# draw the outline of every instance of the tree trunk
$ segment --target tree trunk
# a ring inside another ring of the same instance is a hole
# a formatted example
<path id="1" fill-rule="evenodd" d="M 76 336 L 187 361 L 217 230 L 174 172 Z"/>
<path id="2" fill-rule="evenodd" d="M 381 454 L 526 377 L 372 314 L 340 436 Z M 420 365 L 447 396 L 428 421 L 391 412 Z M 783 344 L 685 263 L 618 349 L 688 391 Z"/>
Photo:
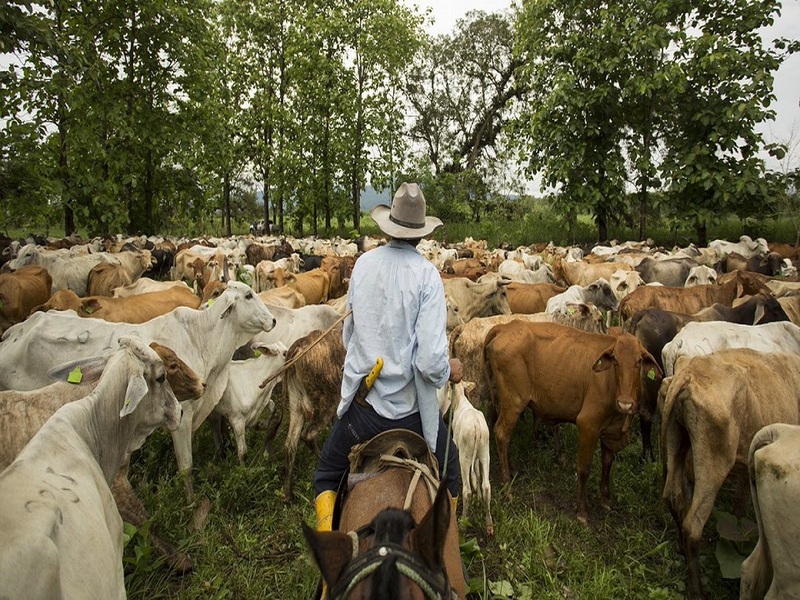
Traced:
<path id="1" fill-rule="evenodd" d="M 699 247 L 703 247 L 707 246 L 707 224 L 705 220 L 702 221 L 698 220 L 695 225 L 696 227 L 697 243 Z"/>
<path id="2" fill-rule="evenodd" d="M 144 202 L 145 214 L 144 233 L 149 234 L 155 233 L 153 225 L 154 184 L 154 177 L 153 154 L 152 149 L 148 148 L 146 155 L 145 175 L 143 184 Z"/>
<path id="3" fill-rule="evenodd" d="M 231 220 L 231 194 L 230 175 L 227 171 L 223 177 L 223 189 L 224 209 L 223 213 L 225 234 L 228 238 L 232 235 Z"/>

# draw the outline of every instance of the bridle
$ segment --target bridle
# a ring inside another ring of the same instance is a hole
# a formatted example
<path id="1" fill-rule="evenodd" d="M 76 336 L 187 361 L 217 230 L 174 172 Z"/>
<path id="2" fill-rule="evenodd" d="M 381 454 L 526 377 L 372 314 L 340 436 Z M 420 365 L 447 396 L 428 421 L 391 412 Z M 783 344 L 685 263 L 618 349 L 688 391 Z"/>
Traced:
<path id="1" fill-rule="evenodd" d="M 410 580 L 419 587 L 427 600 L 449 600 L 457 597 L 451 587 L 443 569 L 437 571 L 432 569 L 404 547 L 396 543 L 386 542 L 373 546 L 362 554 L 358 554 L 359 540 L 373 534 L 374 531 L 371 524 L 349 533 L 353 541 L 353 558 L 347 566 L 336 584 L 330 591 L 329 596 L 330 600 L 346 600 L 355 587 L 374 572 L 389 559 L 394 559 L 393 565 L 397 572 Z"/>

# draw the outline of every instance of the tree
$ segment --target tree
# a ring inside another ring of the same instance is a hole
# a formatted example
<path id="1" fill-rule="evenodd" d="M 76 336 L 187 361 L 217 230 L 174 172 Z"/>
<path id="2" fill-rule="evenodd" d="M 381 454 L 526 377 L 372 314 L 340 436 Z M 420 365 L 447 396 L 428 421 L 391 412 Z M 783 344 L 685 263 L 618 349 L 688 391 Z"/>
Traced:
<path id="1" fill-rule="evenodd" d="M 607 240 L 607 224 L 621 213 L 624 205 L 626 171 L 622 148 L 626 133 L 621 82 L 625 77 L 626 52 L 623 33 L 627 9 L 624 3 L 608 3 L 596 0 L 576 0 L 566 3 L 549 0 L 534 0 L 524 4 L 517 26 L 520 53 L 526 58 L 520 73 L 531 93 L 518 121 L 519 141 L 531 171 L 541 173 L 544 184 L 558 189 L 555 202 L 568 214 L 576 209 L 589 211 L 594 217 L 598 230 L 598 240 Z"/>
<path id="2" fill-rule="evenodd" d="M 465 18 L 459 20 L 453 35 L 442 35 L 428 41 L 413 65 L 406 87 L 414 113 L 410 136 L 424 152 L 425 160 L 416 166 L 421 171 L 430 170 L 436 177 L 451 173 L 449 190 L 442 192 L 451 199 L 471 205 L 474 220 L 479 222 L 482 206 L 488 194 L 487 183 L 499 167 L 497 158 L 503 151 L 503 131 L 518 99 L 523 95 L 526 86 L 517 79 L 515 70 L 523 64 L 513 50 L 513 21 L 511 16 L 500 12 L 469 11 Z"/>
<path id="3" fill-rule="evenodd" d="M 752 3 L 747 0 L 722 0 L 716 3 L 684 5 L 684 21 L 674 59 L 680 68 L 674 72 L 680 75 L 672 83 L 677 92 L 671 118 L 665 129 L 665 154 L 662 168 L 665 182 L 668 186 L 673 208 L 680 215 L 686 215 L 695 226 L 698 244 L 705 245 L 708 221 L 729 211 L 745 217 L 766 201 L 769 189 L 764 174 L 764 161 L 758 154 L 765 146 L 762 134 L 755 130 L 756 124 L 775 118 L 769 105 L 773 99 L 773 74 L 785 56 L 786 44 L 780 40 L 770 47 L 762 41 L 759 30 L 772 22 L 780 7 L 779 0 Z"/>

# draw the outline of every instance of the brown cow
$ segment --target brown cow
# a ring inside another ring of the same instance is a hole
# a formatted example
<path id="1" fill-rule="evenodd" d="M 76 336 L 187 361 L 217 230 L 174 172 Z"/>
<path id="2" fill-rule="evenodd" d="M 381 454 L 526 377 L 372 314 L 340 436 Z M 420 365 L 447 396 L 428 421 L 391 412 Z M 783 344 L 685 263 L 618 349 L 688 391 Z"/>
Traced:
<path id="1" fill-rule="evenodd" d="M 132 281 L 130 276 L 125 268 L 121 264 L 103 263 L 99 263 L 93 267 L 89 272 L 87 283 L 87 296 L 112 296 L 114 288 L 131 285 Z"/>
<path id="2" fill-rule="evenodd" d="M 454 276 L 465 277 L 473 281 L 477 281 L 477 279 L 488 272 L 488 268 L 484 262 L 476 258 L 462 258 L 455 260 L 446 260 L 443 266 L 442 274 L 446 276 Z"/>
<path id="3" fill-rule="evenodd" d="M 318 436 L 333 421 L 341 396 L 342 368 L 345 357 L 345 350 L 342 338 L 342 326 L 340 325 L 328 333 L 323 339 L 311 347 L 324 332 L 320 330 L 312 331 L 292 344 L 286 355 L 286 365 L 298 358 L 284 373 L 284 391 L 289 409 L 289 425 L 285 444 L 286 452 L 286 477 L 283 491 L 288 501 L 292 496 L 292 476 L 298 443 L 302 439 L 315 453 L 319 455 Z"/>
<path id="4" fill-rule="evenodd" d="M 503 481 L 510 481 L 511 477 L 508 455 L 510 436 L 522 412 L 528 407 L 546 423 L 574 422 L 578 429 L 578 460 L 577 519 L 584 523 L 588 522 L 585 495 L 585 486 L 589 476 L 593 454 L 599 440 L 602 449 L 601 506 L 610 508 L 610 472 L 614 457 L 629 441 L 628 431 L 641 395 L 641 378 L 643 373 L 652 378 L 661 378 L 661 372 L 655 360 L 631 334 L 615 336 L 585 332 L 562 325 L 547 323 L 513 322 L 495 326 L 486 336 L 484 354 L 491 396 L 490 416 L 498 415 L 493 421 Z"/>
<path id="5" fill-rule="evenodd" d="M 34 311 L 60 310 L 75 310 L 78 316 L 102 319 L 111 322 L 142 323 L 167 313 L 180 306 L 196 309 L 200 307 L 200 299 L 187 287 L 173 287 L 162 291 L 138 294 L 134 296 L 119 298 L 96 296 L 81 298 L 69 290 L 59 290 L 46 303 L 35 308 Z"/>
<path id="6" fill-rule="evenodd" d="M 328 300 L 330 288 L 330 277 L 328 273 L 320 267 L 304 273 L 294 274 L 287 274 L 286 285 L 296 290 L 304 296 L 307 305 L 323 303 Z"/>
<path id="7" fill-rule="evenodd" d="M 549 283 L 543 283 L 531 284 L 516 282 L 512 282 L 507 286 L 506 291 L 511 312 L 515 314 L 532 314 L 545 312 L 547 301 L 552 297 L 567 290 L 557 285 Z"/>
<path id="8" fill-rule="evenodd" d="M 320 268 L 327 272 L 330 279 L 328 299 L 337 298 L 347 293 L 349 279 L 355 262 L 355 256 L 342 256 L 328 255 L 322 259 Z"/>
<path id="9" fill-rule="evenodd" d="M 721 350 L 712 354 L 679 361 L 681 367 L 675 376 L 664 380 L 659 399 L 663 404 L 662 431 L 662 458 L 664 466 L 665 482 L 662 496 L 675 521 L 679 545 L 685 553 L 688 573 L 689 596 L 702 597 L 699 557 L 700 544 L 704 527 L 712 511 L 717 493 L 735 466 L 742 470 L 747 467 L 749 448 L 754 435 L 764 426 L 774 423 L 800 424 L 800 356 L 780 353 L 762 353 L 740 348 Z"/>
<path id="10" fill-rule="evenodd" d="M 44 267 L 36 265 L 22 267 L 14 272 L 0 274 L 0 334 L 12 325 L 26 319 L 34 307 L 49 300 L 52 283 L 52 278 Z"/>
<path id="11" fill-rule="evenodd" d="M 576 304 L 570 306 L 567 311 L 550 314 L 545 313 L 500 315 L 476 318 L 456 327 L 449 335 L 450 356 L 461 360 L 463 367 L 463 379 L 474 383 L 475 387 L 467 398 L 478 408 L 488 395 L 484 374 L 483 355 L 484 341 L 487 333 L 496 325 L 516 320 L 522 320 L 530 322 L 554 322 L 591 332 L 605 333 L 605 326 L 603 316 L 599 309 L 591 305 Z"/>
<path id="12" fill-rule="evenodd" d="M 625 263 L 617 262 L 605 262 L 593 264 L 585 261 L 569 261 L 563 258 L 553 267 L 553 273 L 556 279 L 563 281 L 568 285 L 577 285 L 586 286 L 600 278 L 604 278 L 608 281 L 615 272 L 619 270 L 634 270 L 631 266 Z"/>
<path id="13" fill-rule="evenodd" d="M 660 286 L 641 286 L 622 299 L 619 306 L 620 319 L 627 320 L 641 310 L 652 307 L 684 314 L 693 314 L 716 303 L 731 307 L 735 299 L 746 294 L 753 295 L 765 288 L 764 284 L 747 271 L 737 271 L 735 275 L 727 282 L 715 285 L 699 285 L 687 288 Z"/>

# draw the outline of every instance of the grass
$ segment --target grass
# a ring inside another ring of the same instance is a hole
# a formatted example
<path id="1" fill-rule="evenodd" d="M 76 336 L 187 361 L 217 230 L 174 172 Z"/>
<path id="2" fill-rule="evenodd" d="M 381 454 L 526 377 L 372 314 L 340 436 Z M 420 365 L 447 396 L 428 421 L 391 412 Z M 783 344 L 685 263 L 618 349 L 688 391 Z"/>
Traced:
<path id="1" fill-rule="evenodd" d="M 520 421 L 512 439 L 510 458 L 519 472 L 511 485 L 501 486 L 494 446 L 492 450 L 493 513 L 496 535 L 488 539 L 482 530 L 483 516 L 478 505 L 470 520 L 461 522 L 462 553 L 470 579 L 470 598 L 612 599 L 619 598 L 677 599 L 684 597 L 685 565 L 675 549 L 674 525 L 660 499 L 661 465 L 640 462 L 641 446 L 638 438 L 617 457 L 612 473 L 613 510 L 606 512 L 599 505 L 599 452 L 595 458 L 588 488 L 590 525 L 582 526 L 575 518 L 577 434 L 573 425 L 562 426 L 562 461 L 556 461 L 549 432 L 534 429 L 530 416 Z M 298 453 L 294 502 L 285 503 L 282 492 L 284 423 L 275 441 L 268 443 L 260 431 L 248 431 L 249 455 L 244 466 L 239 465 L 234 453 L 216 458 L 210 434 L 205 426 L 197 432 L 194 477 L 196 499 L 208 498 L 212 509 L 205 527 L 197 532 L 189 530 L 196 504 L 186 506 L 182 483 L 176 475 L 170 437 L 157 431 L 134 458 L 131 479 L 152 516 L 154 529 L 192 555 L 196 570 L 183 577 L 170 575 L 152 554 L 140 559 L 137 566 L 128 565 L 127 588 L 129 598 L 309 598 L 315 590 L 317 572 L 308 557 L 299 524 L 314 524 L 311 478 L 315 457 L 303 446 Z M 715 531 L 713 516 L 706 528 L 701 565 L 709 599 L 738 597 L 738 581 L 723 579 L 714 556 Z M 147 542 L 135 536 L 126 548 L 126 557 L 135 562 L 137 552 L 147 554 Z M 716 504 L 725 507 L 730 501 L 726 490 Z"/>

